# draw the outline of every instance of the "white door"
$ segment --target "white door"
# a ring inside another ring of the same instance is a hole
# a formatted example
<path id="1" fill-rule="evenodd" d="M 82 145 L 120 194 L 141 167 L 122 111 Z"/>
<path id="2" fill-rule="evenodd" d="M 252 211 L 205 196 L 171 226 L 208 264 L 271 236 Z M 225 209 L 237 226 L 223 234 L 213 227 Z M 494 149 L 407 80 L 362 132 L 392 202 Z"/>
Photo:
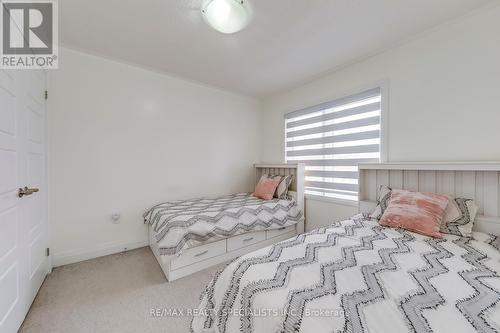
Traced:
<path id="1" fill-rule="evenodd" d="M 26 70 L 6 71 L 0 69 L 0 333 L 16 332 L 21 324 L 39 288 L 50 268 L 50 264 L 46 252 L 48 241 L 47 212 L 46 156 L 46 105 L 44 95 L 46 88 L 46 74 L 42 71 Z M 19 188 L 39 188 L 39 191 L 22 197 L 18 196 Z"/>

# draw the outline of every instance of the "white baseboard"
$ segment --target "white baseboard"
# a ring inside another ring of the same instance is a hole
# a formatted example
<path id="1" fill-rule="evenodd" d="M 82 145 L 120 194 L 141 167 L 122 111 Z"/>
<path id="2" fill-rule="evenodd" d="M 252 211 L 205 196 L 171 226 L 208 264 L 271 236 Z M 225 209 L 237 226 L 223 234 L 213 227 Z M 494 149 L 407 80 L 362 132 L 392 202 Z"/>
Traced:
<path id="1" fill-rule="evenodd" d="M 108 255 L 122 252 L 138 248 L 144 247 L 149 245 L 148 239 L 143 241 L 115 243 L 109 243 L 98 246 L 91 248 L 81 249 L 72 251 L 57 253 L 52 254 L 52 263 L 53 267 L 56 267 L 69 264 L 96 258 Z"/>

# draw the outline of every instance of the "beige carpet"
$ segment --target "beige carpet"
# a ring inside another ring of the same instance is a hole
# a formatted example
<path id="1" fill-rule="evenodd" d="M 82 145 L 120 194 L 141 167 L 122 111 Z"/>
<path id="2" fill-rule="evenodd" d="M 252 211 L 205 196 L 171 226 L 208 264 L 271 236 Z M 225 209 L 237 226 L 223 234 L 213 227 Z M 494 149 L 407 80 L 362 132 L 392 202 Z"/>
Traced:
<path id="1" fill-rule="evenodd" d="M 157 262 L 149 248 L 143 248 L 131 251 L 99 258 L 54 269 L 44 282 L 19 332 L 53 333 L 60 332 L 68 333 L 77 332 L 166 332 L 171 333 L 188 332 L 191 318 L 186 316 L 174 317 L 152 317 L 151 310 L 157 308 L 189 309 L 198 306 L 200 294 L 216 271 L 225 265 L 220 265 L 170 283 L 165 278 Z"/>

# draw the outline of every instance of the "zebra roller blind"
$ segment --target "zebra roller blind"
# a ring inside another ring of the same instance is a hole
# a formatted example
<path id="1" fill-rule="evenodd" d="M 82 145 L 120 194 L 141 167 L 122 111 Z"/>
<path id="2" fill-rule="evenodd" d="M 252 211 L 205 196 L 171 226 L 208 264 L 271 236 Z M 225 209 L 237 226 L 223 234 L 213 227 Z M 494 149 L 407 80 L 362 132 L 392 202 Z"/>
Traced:
<path id="1" fill-rule="evenodd" d="M 355 201 L 358 200 L 358 163 L 371 163 L 380 161 L 381 129 L 381 88 L 376 88 L 364 92 L 301 110 L 285 114 L 286 138 L 286 162 L 302 162 L 306 164 L 305 194 Z"/>

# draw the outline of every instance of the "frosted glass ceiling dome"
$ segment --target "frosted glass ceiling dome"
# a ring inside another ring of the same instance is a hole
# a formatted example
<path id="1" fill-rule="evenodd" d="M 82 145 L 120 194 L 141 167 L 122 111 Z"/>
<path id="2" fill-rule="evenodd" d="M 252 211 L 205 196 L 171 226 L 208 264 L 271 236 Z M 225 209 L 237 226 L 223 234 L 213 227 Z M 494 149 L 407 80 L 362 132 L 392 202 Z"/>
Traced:
<path id="1" fill-rule="evenodd" d="M 237 32 L 243 29 L 248 23 L 250 19 L 250 11 L 243 0 L 207 0 L 202 7 L 202 11 L 203 17 L 207 24 L 216 30 L 225 34 L 229 34 Z"/>

